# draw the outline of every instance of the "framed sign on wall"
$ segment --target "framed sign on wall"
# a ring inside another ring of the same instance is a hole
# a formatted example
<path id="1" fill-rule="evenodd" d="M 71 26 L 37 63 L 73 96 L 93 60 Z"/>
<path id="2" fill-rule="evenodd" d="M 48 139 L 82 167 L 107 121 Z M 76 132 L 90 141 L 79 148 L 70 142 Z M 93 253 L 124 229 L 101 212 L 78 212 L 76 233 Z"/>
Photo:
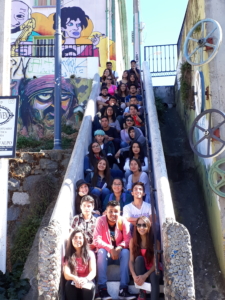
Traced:
<path id="1" fill-rule="evenodd" d="M 1 96 L 0 99 L 0 158 L 14 158 L 15 156 L 16 149 L 17 125 L 18 117 L 19 97 L 17 96 L 13 96 L 7 97 Z"/>

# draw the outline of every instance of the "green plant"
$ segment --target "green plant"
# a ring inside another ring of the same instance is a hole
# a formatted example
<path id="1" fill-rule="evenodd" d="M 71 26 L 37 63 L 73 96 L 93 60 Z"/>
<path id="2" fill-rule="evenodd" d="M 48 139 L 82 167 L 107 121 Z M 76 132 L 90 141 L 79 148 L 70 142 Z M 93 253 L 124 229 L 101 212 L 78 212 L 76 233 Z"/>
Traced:
<path id="1" fill-rule="evenodd" d="M 17 149 L 28 148 L 33 148 L 37 147 L 41 145 L 41 142 L 31 137 L 18 136 L 17 141 Z"/>
<path id="2" fill-rule="evenodd" d="M 162 118 L 165 111 L 165 106 L 161 98 L 157 96 L 155 96 L 155 103 L 156 107 L 159 120 L 162 121 Z"/>
<path id="3" fill-rule="evenodd" d="M 39 141 L 32 138 L 28 137 L 19 136 L 17 140 L 17 149 L 27 149 L 31 152 L 38 152 L 41 150 L 52 150 L 54 146 L 54 142 L 53 139 L 43 139 L 39 140 Z M 62 148 L 65 149 L 71 148 L 75 140 L 64 137 L 62 137 Z M 67 129 L 67 132 L 70 132 L 69 131 L 73 133 L 77 131 L 75 130 Z M 67 133 L 68 135 L 70 134 L 68 133 Z"/>
<path id="4" fill-rule="evenodd" d="M 11 251 L 11 257 L 12 263 L 20 262 L 24 264 L 31 248 L 34 238 L 39 227 L 42 219 L 45 213 L 48 206 L 54 199 L 56 195 L 56 183 L 50 175 L 41 177 L 34 186 L 33 193 L 35 196 L 34 203 L 32 204 L 30 213 L 27 218 L 23 221 L 16 234 L 13 247 Z"/>
<path id="5" fill-rule="evenodd" d="M 23 268 L 23 264 L 19 263 L 18 263 L 14 265 L 13 266 L 12 272 L 6 272 L 6 274 L 3 274 L 0 270 L 0 299 L 3 300 L 9 299 L 10 300 L 18 300 L 22 299 L 26 295 L 30 288 L 30 285 L 27 279 L 20 279 L 22 272 Z"/>
<path id="6" fill-rule="evenodd" d="M 70 135 L 76 132 L 77 132 L 77 130 L 72 128 L 70 125 L 67 125 L 64 123 L 61 128 L 62 128 L 62 132 L 68 135 Z"/>
<path id="7" fill-rule="evenodd" d="M 192 69 L 190 64 L 187 62 L 186 62 L 182 64 L 180 69 L 181 69 L 180 85 L 180 89 L 181 97 L 182 100 L 188 108 L 191 108 L 191 101 L 192 103 L 191 94 L 191 73 Z"/>

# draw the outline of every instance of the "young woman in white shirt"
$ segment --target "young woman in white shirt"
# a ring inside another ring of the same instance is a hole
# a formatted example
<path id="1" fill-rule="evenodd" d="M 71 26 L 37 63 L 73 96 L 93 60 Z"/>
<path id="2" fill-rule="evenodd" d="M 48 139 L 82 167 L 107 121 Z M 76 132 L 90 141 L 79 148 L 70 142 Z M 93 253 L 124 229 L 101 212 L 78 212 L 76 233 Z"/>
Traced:
<path id="1" fill-rule="evenodd" d="M 132 189 L 133 184 L 137 182 L 141 182 L 144 184 L 145 190 L 145 194 L 146 194 L 145 198 L 145 202 L 150 203 L 150 185 L 148 176 L 145 171 L 144 173 L 142 170 L 141 162 L 137 159 L 136 158 L 132 158 L 129 165 L 131 170 L 133 174 L 132 174 L 128 177 L 127 190 L 129 191 L 133 190 Z"/>
<path id="2" fill-rule="evenodd" d="M 148 172 L 148 159 L 143 153 L 142 148 L 139 142 L 132 142 L 130 146 L 129 155 L 125 162 L 124 168 L 126 181 L 128 180 L 128 178 L 132 173 L 130 169 L 130 162 L 132 158 L 138 159 L 141 163 L 141 171 L 146 172 Z"/>

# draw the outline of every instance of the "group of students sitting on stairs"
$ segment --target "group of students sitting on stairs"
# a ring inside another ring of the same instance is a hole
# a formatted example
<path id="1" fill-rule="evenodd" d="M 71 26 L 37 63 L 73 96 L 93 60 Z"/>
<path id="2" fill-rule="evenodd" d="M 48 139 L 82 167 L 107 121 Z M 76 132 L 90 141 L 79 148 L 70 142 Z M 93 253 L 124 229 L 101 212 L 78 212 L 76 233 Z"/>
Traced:
<path id="1" fill-rule="evenodd" d="M 120 280 L 119 299 L 136 299 L 136 296 L 130 294 L 128 288 L 131 273 L 134 283 L 141 288 L 137 300 L 146 300 L 146 292 L 142 286 L 148 280 L 151 284 L 151 300 L 159 300 L 159 275 L 156 275 L 154 260 L 160 261 L 160 257 L 154 258 L 154 242 L 160 247 L 159 241 L 154 241 L 151 223 L 152 223 L 152 212 L 148 172 L 147 145 L 145 135 L 145 128 L 141 95 L 136 93 L 140 88 L 140 72 L 136 67 L 136 62 L 131 60 L 131 70 L 125 72 L 135 78 L 136 86 L 122 81 L 113 89 L 109 83 L 110 76 L 106 75 L 106 83 L 102 80 L 101 93 L 97 99 L 98 112 L 93 121 L 93 140 L 88 149 L 88 153 L 84 159 L 84 179 L 79 179 L 76 184 L 75 215 L 71 224 L 71 233 L 67 244 L 64 262 L 64 276 L 66 280 L 65 291 L 67 300 L 89 300 L 100 299 L 105 300 L 112 299 L 107 290 L 107 266 L 112 264 L 120 266 Z M 112 65 L 107 69 L 109 74 L 113 74 Z"/>

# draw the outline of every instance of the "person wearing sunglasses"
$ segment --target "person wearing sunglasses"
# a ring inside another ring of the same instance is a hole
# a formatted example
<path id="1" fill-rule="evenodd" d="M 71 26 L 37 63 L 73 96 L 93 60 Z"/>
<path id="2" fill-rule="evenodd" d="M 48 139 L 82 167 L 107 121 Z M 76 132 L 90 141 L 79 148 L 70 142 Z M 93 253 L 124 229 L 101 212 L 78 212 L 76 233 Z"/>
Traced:
<path id="1" fill-rule="evenodd" d="M 128 132 L 129 128 L 130 128 L 136 125 L 134 125 L 134 121 L 132 117 L 129 116 L 125 118 L 124 129 L 120 131 L 121 141 L 120 148 L 128 147 L 131 141 L 131 139 Z M 140 129 L 136 128 L 139 131 L 140 135 L 143 135 L 142 131 Z"/>
<path id="2" fill-rule="evenodd" d="M 129 268 L 135 283 L 140 286 L 146 281 L 151 283 L 151 300 L 159 300 L 159 282 L 160 276 L 157 276 L 155 272 L 154 253 L 154 244 L 152 228 L 150 220 L 146 216 L 142 216 L 137 219 L 135 228 L 134 229 L 133 237 L 130 241 L 129 247 L 130 253 Z M 146 300 L 146 290 L 140 289 L 138 300 Z M 160 244 L 157 240 L 157 247 L 160 251 Z M 161 264 L 159 264 L 159 269 L 162 270 Z M 157 260 L 161 259 L 158 255 Z"/>
<path id="3" fill-rule="evenodd" d="M 129 222 L 133 225 L 136 225 L 137 219 L 142 216 L 144 216 L 150 219 L 151 221 L 152 217 L 152 211 L 151 204 L 144 201 L 143 198 L 145 194 L 145 187 L 143 183 L 141 182 L 137 182 L 133 184 L 132 188 L 131 193 L 134 199 L 130 204 L 124 206 L 123 211 L 123 215 L 127 220 Z"/>
<path id="4" fill-rule="evenodd" d="M 108 94 L 111 94 L 109 95 L 114 96 L 117 90 L 117 89 L 116 85 L 111 84 L 113 83 L 113 78 L 110 76 L 109 75 L 106 79 L 106 85 L 108 89 Z"/>

